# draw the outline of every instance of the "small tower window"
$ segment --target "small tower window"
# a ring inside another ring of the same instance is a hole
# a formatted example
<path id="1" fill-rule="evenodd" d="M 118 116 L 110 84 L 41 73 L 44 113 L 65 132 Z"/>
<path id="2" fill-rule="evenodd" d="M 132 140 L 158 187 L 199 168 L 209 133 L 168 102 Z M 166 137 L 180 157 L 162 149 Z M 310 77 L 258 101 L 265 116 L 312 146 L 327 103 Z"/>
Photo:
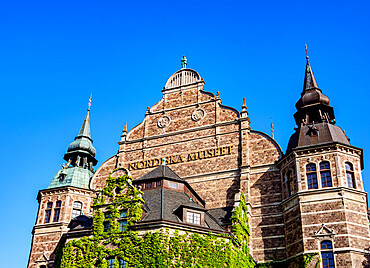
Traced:
<path id="1" fill-rule="evenodd" d="M 320 243 L 321 249 L 321 254 L 322 258 L 323 268 L 335 268 L 334 261 L 333 249 L 332 242 L 330 241 L 323 241 Z"/>
<path id="2" fill-rule="evenodd" d="M 52 202 L 48 202 L 47 205 L 47 209 L 45 211 L 45 218 L 44 223 L 48 223 L 50 222 L 52 207 L 53 207 L 53 203 Z"/>
<path id="3" fill-rule="evenodd" d="M 53 222 L 57 222 L 59 221 L 60 213 L 61 205 L 62 201 L 58 200 L 56 203 L 56 205 L 54 209 L 54 215 Z"/>
<path id="4" fill-rule="evenodd" d="M 306 173 L 307 179 L 308 189 L 317 189 L 318 187 L 317 177 L 316 170 L 316 165 L 312 163 L 306 166 Z"/>
<path id="5" fill-rule="evenodd" d="M 347 183 L 348 187 L 352 188 L 356 188 L 355 181 L 353 165 L 351 163 L 347 162 L 345 164 L 346 173 Z"/>
<path id="6" fill-rule="evenodd" d="M 74 202 L 73 206 L 72 215 L 72 219 L 76 217 L 77 217 L 82 214 L 82 203 L 78 201 Z"/>
<path id="7" fill-rule="evenodd" d="M 325 161 L 320 163 L 320 172 L 322 187 L 331 187 L 332 185 L 331 174 L 330 169 L 330 165 L 328 161 Z"/>
<path id="8" fill-rule="evenodd" d="M 287 192 L 289 198 L 293 193 L 293 174 L 292 170 L 289 170 L 286 176 L 286 180 Z"/>

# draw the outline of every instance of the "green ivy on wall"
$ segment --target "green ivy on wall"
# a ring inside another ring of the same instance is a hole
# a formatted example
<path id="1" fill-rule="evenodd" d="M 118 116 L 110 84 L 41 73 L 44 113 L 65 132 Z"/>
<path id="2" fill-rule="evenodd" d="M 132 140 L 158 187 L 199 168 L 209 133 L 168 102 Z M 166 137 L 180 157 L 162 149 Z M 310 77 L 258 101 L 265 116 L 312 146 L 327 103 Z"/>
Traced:
<path id="1" fill-rule="evenodd" d="M 142 198 L 143 193 L 135 188 L 131 182 L 131 177 L 124 175 L 117 178 L 110 176 L 98 197 L 94 199 L 93 236 L 68 241 L 58 250 L 54 264 L 54 268 L 107 268 L 112 262 L 115 268 L 130 267 L 142 268 L 155 267 L 197 267 L 202 268 L 221 267 L 240 268 L 258 266 L 250 256 L 248 247 L 249 231 L 247 216 L 247 207 L 245 198 L 242 193 L 240 204 L 236 207 L 232 217 L 232 225 L 233 235 L 218 235 L 214 234 L 200 235 L 196 233 L 184 233 L 174 232 L 167 229 L 154 232 L 147 232 L 142 236 L 128 228 L 142 218 L 144 200 Z M 128 223 L 123 231 L 119 223 L 124 210 L 124 219 Z M 264 267 L 273 267 L 271 262 Z"/>

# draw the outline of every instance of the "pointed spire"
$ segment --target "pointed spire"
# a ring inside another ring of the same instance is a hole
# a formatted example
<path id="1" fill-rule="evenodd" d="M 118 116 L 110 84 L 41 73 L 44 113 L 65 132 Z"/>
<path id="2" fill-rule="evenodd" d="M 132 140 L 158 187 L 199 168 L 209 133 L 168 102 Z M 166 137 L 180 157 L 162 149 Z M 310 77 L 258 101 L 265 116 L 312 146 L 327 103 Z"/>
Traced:
<path id="1" fill-rule="evenodd" d="M 243 98 L 242 111 L 244 111 L 242 112 L 247 111 L 247 106 L 246 105 L 245 98 Z"/>
<path id="2" fill-rule="evenodd" d="M 92 94 L 90 95 L 88 106 L 87 113 L 84 120 L 78 135 L 76 138 L 79 137 L 86 137 L 90 139 L 91 139 L 90 124 L 89 115 L 91 104 L 92 98 Z"/>
<path id="3" fill-rule="evenodd" d="M 121 142 L 125 141 L 127 136 L 127 123 L 126 121 L 122 132 L 121 138 Z"/>
<path id="4" fill-rule="evenodd" d="M 310 65 L 309 58 L 307 51 L 307 45 L 305 42 L 306 58 L 306 68 L 304 82 L 303 91 L 305 91 L 314 88 L 319 88 L 315 79 L 314 74 Z"/>

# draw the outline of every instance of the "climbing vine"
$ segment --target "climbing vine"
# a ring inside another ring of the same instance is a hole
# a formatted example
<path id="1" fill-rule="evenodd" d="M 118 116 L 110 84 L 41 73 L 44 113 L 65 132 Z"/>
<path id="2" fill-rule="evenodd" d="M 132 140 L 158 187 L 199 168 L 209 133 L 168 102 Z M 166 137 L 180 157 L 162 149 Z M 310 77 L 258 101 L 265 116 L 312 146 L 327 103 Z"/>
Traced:
<path id="1" fill-rule="evenodd" d="M 176 230 L 162 229 L 158 231 L 141 234 L 131 230 L 130 226 L 134 225 L 142 217 L 144 201 L 142 197 L 143 193 L 134 187 L 131 182 L 131 177 L 124 175 L 116 178 L 110 175 L 100 194 L 94 199 L 93 206 L 94 210 L 93 221 L 93 235 L 69 241 L 59 248 L 54 263 L 55 268 L 106 268 L 110 267 L 119 268 L 124 267 L 128 268 L 133 267 L 139 268 L 156 267 L 200 267 L 204 268 L 219 267 L 241 268 L 257 266 L 249 254 L 248 242 L 249 232 L 246 199 L 241 193 L 240 203 L 235 209 L 232 218 L 232 225 L 233 235 L 222 235 L 210 234 L 202 235 L 195 233 L 180 233 Z M 272 267 L 269 263 L 267 267 Z"/>

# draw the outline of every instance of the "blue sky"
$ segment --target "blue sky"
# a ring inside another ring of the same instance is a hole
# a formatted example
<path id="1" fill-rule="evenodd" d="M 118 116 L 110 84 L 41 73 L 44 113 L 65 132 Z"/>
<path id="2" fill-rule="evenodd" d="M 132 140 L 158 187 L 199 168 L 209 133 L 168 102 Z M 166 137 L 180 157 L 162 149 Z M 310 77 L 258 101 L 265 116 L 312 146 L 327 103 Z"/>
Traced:
<path id="1" fill-rule="evenodd" d="M 304 41 L 308 44 L 311 64 L 319 86 L 329 98 L 335 112 L 337 124 L 345 130 L 353 145 L 364 149 L 365 168 L 363 175 L 366 190 L 370 191 L 369 173 L 369 157 L 370 151 L 368 114 L 369 106 L 369 1 L 131 1 L 127 0 L 95 1 L 4 1 L 0 1 L 0 87 L 1 91 L 0 110 L 0 165 L 1 209 L 0 228 L 1 232 L 0 261 L 3 266 L 26 267 L 31 241 L 31 231 L 34 224 L 38 205 L 36 199 L 38 190 L 46 188 L 63 162 L 62 158 L 69 144 L 77 134 L 85 115 L 89 96 L 93 94 L 91 121 L 92 135 L 97 152 L 98 165 L 116 152 L 124 122 L 131 128 L 142 121 L 147 107 L 155 104 L 161 97 L 161 90 L 170 75 L 179 69 L 182 54 L 188 57 L 188 67 L 197 70 L 206 82 L 205 89 L 214 93 L 219 91 L 224 104 L 240 109 L 245 96 L 253 129 L 270 133 L 270 117 L 273 117 L 276 139 L 285 151 L 289 137 L 293 133 L 295 105 L 302 90 L 305 65 Z"/>

